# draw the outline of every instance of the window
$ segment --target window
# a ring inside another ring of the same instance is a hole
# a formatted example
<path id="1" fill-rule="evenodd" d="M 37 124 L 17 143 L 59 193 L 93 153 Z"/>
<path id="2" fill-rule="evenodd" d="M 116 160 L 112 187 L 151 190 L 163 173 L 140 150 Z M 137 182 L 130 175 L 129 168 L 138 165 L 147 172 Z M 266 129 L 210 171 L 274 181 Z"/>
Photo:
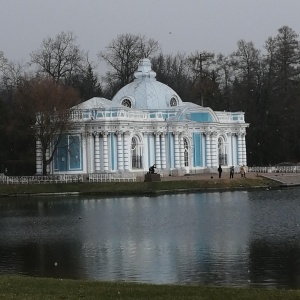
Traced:
<path id="1" fill-rule="evenodd" d="M 134 139 L 133 137 L 131 145 L 131 150 L 135 150 L 137 146 L 137 142 L 135 137 Z"/>
<path id="2" fill-rule="evenodd" d="M 176 106 L 177 106 L 177 101 L 175 97 L 172 97 L 170 101 L 170 106 L 173 106 L 171 107 Z"/>
<path id="3" fill-rule="evenodd" d="M 184 166 L 187 167 L 189 166 L 189 151 L 188 142 L 186 138 L 183 138 L 184 150 Z"/>
<path id="4" fill-rule="evenodd" d="M 80 170 L 81 168 L 81 150 L 80 145 L 81 147 L 80 137 L 76 135 L 69 135 L 68 144 L 69 145 L 68 152 L 69 163 L 68 163 L 70 171 L 71 170 Z"/>
<path id="5" fill-rule="evenodd" d="M 218 142 L 218 147 L 219 163 L 221 165 L 227 165 L 227 156 L 225 146 L 223 140 L 223 138 L 221 137 L 219 137 Z"/>
<path id="6" fill-rule="evenodd" d="M 63 171 L 82 170 L 82 144 L 80 135 L 67 135 L 67 134 L 62 136 L 58 144 L 54 158 L 54 169 L 57 171 Z"/>
<path id="7" fill-rule="evenodd" d="M 131 108 L 131 101 L 129 99 L 125 99 L 123 100 L 122 100 L 121 104 L 126 107 Z"/>
<path id="8" fill-rule="evenodd" d="M 132 164 L 132 168 L 142 168 L 142 154 L 141 156 L 142 151 L 141 147 L 138 143 L 138 141 L 137 137 L 133 137 L 131 141 L 131 152 Z"/>

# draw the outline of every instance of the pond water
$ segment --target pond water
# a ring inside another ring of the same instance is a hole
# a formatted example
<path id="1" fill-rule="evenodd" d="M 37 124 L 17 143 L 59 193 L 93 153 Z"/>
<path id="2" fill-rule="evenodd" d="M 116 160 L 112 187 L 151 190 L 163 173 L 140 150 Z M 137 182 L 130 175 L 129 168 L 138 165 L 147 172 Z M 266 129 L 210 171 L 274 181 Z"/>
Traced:
<path id="1" fill-rule="evenodd" d="M 257 286 L 295 288 L 300 288 L 300 188 L 279 190 L 242 192 L 244 191 L 166 195 L 155 197 L 131 197 L 105 198 L 77 197 L 0 199 L 0 274 L 22 274 L 31 276 L 65 278 L 158 283 L 203 284 L 229 286 Z"/>

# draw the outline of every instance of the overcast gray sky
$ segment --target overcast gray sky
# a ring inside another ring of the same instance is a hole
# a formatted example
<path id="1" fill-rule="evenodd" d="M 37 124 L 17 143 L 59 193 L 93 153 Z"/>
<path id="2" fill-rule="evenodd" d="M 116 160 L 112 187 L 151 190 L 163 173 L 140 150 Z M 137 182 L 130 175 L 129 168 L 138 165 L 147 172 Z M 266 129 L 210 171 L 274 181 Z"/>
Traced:
<path id="1" fill-rule="evenodd" d="M 191 53 L 197 50 L 228 54 L 234 51 L 238 40 L 253 41 L 257 48 L 262 49 L 265 40 L 270 36 L 275 36 L 280 27 L 287 25 L 300 34 L 300 0 L 0 0 L 0 49 L 8 59 L 28 61 L 29 53 L 39 48 L 43 39 L 49 36 L 53 37 L 62 31 L 71 31 L 78 37 L 77 41 L 82 50 L 88 51 L 91 60 L 97 62 L 97 53 L 105 48 L 111 40 L 124 33 L 140 34 L 158 41 L 162 47 L 163 53 L 167 54 L 180 52 Z"/>

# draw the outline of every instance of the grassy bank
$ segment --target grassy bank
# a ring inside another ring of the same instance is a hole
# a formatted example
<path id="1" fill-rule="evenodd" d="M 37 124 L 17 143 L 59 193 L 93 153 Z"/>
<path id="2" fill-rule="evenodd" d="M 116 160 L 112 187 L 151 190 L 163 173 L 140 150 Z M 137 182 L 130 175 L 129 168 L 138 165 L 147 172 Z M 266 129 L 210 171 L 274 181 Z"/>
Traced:
<path id="1" fill-rule="evenodd" d="M 260 289 L 248 288 L 231 288 L 215 287 L 168 285 L 157 285 L 114 282 L 103 282 L 59 279 L 37 278 L 10 276 L 0 276 L 0 299 L 30 300 L 67 299 L 137 299 L 141 300 L 146 299 L 162 299 L 166 300 L 189 299 L 220 299 L 224 300 L 229 299 L 283 299 L 287 300 L 300 298 L 300 291 L 296 290 Z"/>
<path id="2" fill-rule="evenodd" d="M 168 193 L 200 191 L 216 190 L 245 189 L 264 187 L 274 187 L 278 186 L 278 183 L 262 177 L 257 177 L 253 178 L 237 178 L 233 180 L 227 179 L 213 179 L 191 180 L 184 178 L 185 180 L 152 182 L 126 182 L 104 183 L 75 183 L 53 184 L 40 184 L 8 185 L 4 184 L 0 185 L 0 196 L 21 195 L 28 195 L 44 193 L 72 193 L 76 192 L 84 194 L 114 195 L 129 195 L 142 194 L 153 195 L 161 193 Z"/>

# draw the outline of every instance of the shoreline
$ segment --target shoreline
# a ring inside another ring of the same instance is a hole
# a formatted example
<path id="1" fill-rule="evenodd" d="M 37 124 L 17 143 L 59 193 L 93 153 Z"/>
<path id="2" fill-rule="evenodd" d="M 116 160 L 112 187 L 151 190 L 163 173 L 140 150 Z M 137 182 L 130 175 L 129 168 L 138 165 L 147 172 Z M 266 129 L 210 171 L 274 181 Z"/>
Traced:
<path id="1" fill-rule="evenodd" d="M 193 174 L 188 176 L 176 177 L 169 177 L 161 178 L 161 181 L 149 182 L 140 181 L 134 182 L 126 182 L 78 183 L 66 183 L 54 184 L 50 183 L 44 184 L 16 184 L 12 185 L 0 184 L 0 198 L 17 197 L 58 196 L 81 196 L 96 195 L 101 197 L 122 196 L 133 196 L 137 195 L 146 196 L 153 196 L 165 194 L 191 193 L 200 192 L 220 192 L 240 190 L 267 189 L 276 189 L 300 186 L 300 173 L 297 177 L 299 182 L 295 183 L 280 180 L 281 178 L 249 173 L 246 178 L 241 178 L 238 173 L 232 180 L 228 176 L 219 179 L 217 174 Z"/>

